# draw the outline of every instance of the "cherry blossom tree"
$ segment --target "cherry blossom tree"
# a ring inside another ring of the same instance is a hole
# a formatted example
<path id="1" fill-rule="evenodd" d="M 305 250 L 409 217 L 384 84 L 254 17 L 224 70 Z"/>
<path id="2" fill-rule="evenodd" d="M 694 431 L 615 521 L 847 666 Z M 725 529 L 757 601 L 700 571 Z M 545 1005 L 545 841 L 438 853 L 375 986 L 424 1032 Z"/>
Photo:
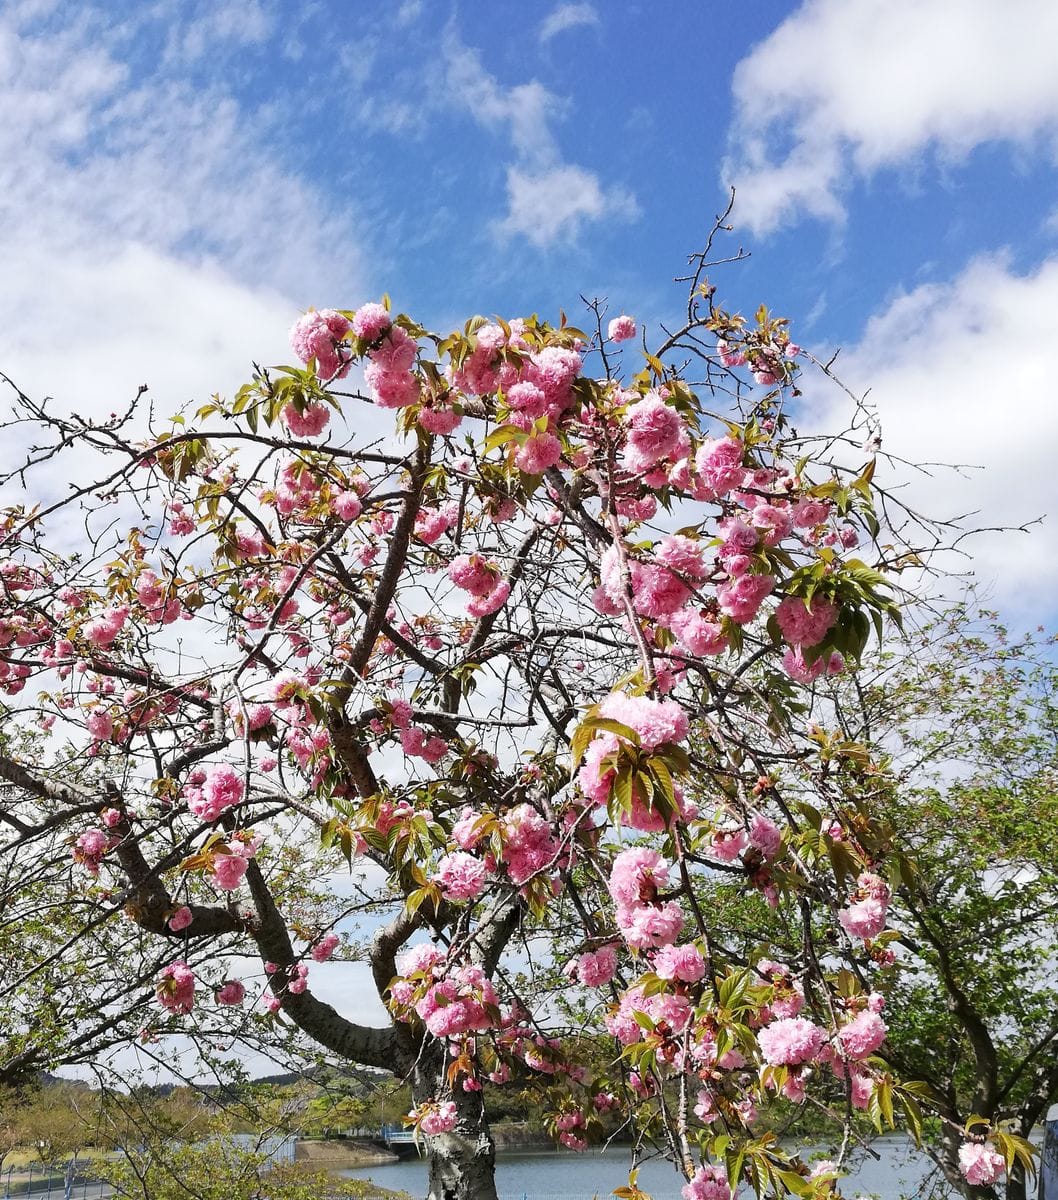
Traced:
<path id="1" fill-rule="evenodd" d="M 632 317 L 592 304 L 586 329 L 533 317 L 474 319 L 440 337 L 384 302 L 306 312 L 290 333 L 299 365 L 261 369 L 235 394 L 164 422 L 138 402 L 102 419 L 63 414 L 18 392 L 6 434 L 26 455 L 3 482 L 26 490 L 0 517 L 0 683 L 12 727 L 33 723 L 46 744 L 30 756 L 4 743 L 0 776 L 10 787 L 0 818 L 21 842 L 63 831 L 72 890 L 103 919 L 130 923 L 161 956 L 143 1039 L 191 1029 L 202 1019 L 280 1039 L 291 1029 L 339 1060 L 385 1069 L 411 1082 L 414 1126 L 430 1153 L 430 1196 L 442 1200 L 496 1196 L 484 1083 L 542 1089 L 560 1142 L 574 1151 L 618 1129 L 634 1138 L 634 1160 L 664 1152 L 684 1175 L 686 1200 L 726 1200 L 743 1179 L 759 1190 L 824 1196 L 841 1172 L 856 1106 L 917 1111 L 924 1093 L 890 1073 L 880 983 L 893 958 L 886 931 L 892 876 L 884 823 L 833 783 L 840 775 L 870 785 L 871 757 L 827 722 L 826 679 L 853 670 L 869 639 L 899 622 L 889 572 L 919 559 L 942 535 L 875 488 L 862 407 L 848 433 L 800 435 L 794 424 L 807 357 L 766 308 L 748 320 L 717 305 L 706 252 L 693 257 L 685 321 L 651 340 Z M 333 910 L 300 901 L 291 880 L 311 862 L 318 875 L 358 863 L 376 883 L 359 906 L 372 931 L 366 958 L 389 1024 L 364 1024 L 314 994 L 314 969 L 343 945 Z M 804 921 L 803 945 L 784 961 L 732 951 L 700 898 L 718 873 Z M 814 1172 L 755 1127 L 760 1107 L 814 1104 L 846 1127 L 842 1156 Z M 1006 1162 L 987 1126 L 968 1139 L 975 1174 L 998 1179 Z M 857 949 L 858 970 L 841 969 L 840 947 Z"/>

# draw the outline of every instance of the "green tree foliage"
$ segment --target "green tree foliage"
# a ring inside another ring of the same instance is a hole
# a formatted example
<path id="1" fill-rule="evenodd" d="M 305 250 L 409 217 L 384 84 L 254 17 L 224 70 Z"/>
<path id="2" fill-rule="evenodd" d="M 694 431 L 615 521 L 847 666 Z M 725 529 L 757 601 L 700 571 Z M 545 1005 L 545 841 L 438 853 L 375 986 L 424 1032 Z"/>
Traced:
<path id="1" fill-rule="evenodd" d="M 189 1200 L 281 1200 L 318 1200 L 322 1197 L 362 1197 L 369 1187 L 362 1181 L 341 1180 L 317 1171 L 308 1171 L 296 1164 L 270 1166 L 267 1154 L 261 1150 L 241 1149 L 219 1138 L 196 1144 L 158 1141 L 138 1149 L 129 1148 L 118 1158 L 102 1164 L 96 1171 L 98 1177 L 109 1184 L 121 1200 Z"/>
<path id="2" fill-rule="evenodd" d="M 1013 1168 L 1005 1193 L 1011 1200 L 1025 1196 L 1026 1139 L 1058 1095 L 1058 671 L 1053 640 L 1039 633 L 1012 641 L 993 615 L 959 606 L 866 666 L 854 679 L 829 686 L 811 715 L 829 710 L 829 723 L 816 725 L 816 738 L 833 749 L 826 781 L 833 804 L 817 816 L 817 844 L 840 861 L 874 848 L 885 854 L 893 889 L 889 928 L 872 950 L 893 953 L 894 963 L 883 975 L 889 1037 L 881 1056 L 901 1080 L 921 1081 L 921 1105 L 897 1088 L 877 1087 L 860 1132 L 896 1121 L 922 1140 L 947 1182 L 968 1197 L 995 1196 L 995 1188 L 972 1187 L 960 1174 L 958 1152 L 968 1132 L 989 1130 Z M 791 924 L 789 909 L 773 910 L 734 880 L 714 875 L 699 893 L 720 943 L 744 962 L 755 961 L 766 946 L 770 957 L 793 961 L 807 941 L 833 970 L 842 963 L 852 987 L 864 979 L 869 957 L 861 943 L 847 943 L 813 916 Z M 776 1122 L 818 1128 L 818 1115 L 779 1104 Z M 833 1112 L 839 1114 L 846 1101 L 835 1081 Z"/>

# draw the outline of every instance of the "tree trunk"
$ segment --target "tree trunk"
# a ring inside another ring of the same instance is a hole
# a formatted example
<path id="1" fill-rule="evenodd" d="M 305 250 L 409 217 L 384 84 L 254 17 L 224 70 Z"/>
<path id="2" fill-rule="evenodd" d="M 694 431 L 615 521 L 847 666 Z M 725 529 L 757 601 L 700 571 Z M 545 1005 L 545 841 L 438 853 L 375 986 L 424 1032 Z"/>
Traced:
<path id="1" fill-rule="evenodd" d="M 958 1132 L 946 1123 L 941 1130 L 939 1156 L 943 1173 L 947 1181 L 966 1200 L 997 1200 L 996 1188 L 971 1185 L 962 1175 L 959 1165 L 958 1152 L 962 1139 Z M 1008 1191 L 1008 1200 L 1013 1200 L 1013 1196 Z M 1024 1191 L 1017 1200 L 1024 1200 Z"/>
<path id="2" fill-rule="evenodd" d="M 480 1092 L 464 1092 L 457 1084 L 450 1098 L 456 1103 L 457 1123 L 451 1132 L 425 1137 L 428 1158 L 429 1186 L 427 1200 L 497 1200 L 495 1177 L 495 1148 Z M 412 1073 L 412 1094 L 416 1105 L 443 1096 L 444 1059 L 432 1046 L 424 1050 Z"/>

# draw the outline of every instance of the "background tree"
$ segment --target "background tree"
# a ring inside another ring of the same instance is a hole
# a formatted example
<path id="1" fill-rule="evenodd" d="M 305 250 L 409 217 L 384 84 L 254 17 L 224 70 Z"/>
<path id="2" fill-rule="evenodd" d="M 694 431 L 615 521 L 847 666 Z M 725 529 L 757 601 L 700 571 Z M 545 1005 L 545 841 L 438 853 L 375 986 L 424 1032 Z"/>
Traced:
<path id="1" fill-rule="evenodd" d="M 770 1136 L 754 1137 L 755 1103 L 775 1088 L 796 1099 L 815 1076 L 905 1097 L 875 1054 L 886 1034 L 873 991 L 890 888 L 875 873 L 888 851 L 885 822 L 864 814 L 853 844 L 818 827 L 839 802 L 835 766 L 866 759 L 806 723 L 820 678 L 848 669 L 897 610 L 883 571 L 931 548 L 944 534 L 890 500 L 884 534 L 873 509 L 873 462 L 856 449 L 864 436 L 801 439 L 790 420 L 801 355 L 785 323 L 762 307 L 751 321 L 716 307 L 705 252 L 694 257 L 686 321 L 648 350 L 628 315 L 605 322 L 597 303 L 590 332 L 537 319 L 473 320 L 445 338 L 380 304 L 305 314 L 291 332 L 302 366 L 257 371 L 250 385 L 142 436 L 136 407 L 97 421 L 58 414 L 18 392 L 10 435 L 31 442 L 16 477 L 35 497 L 2 517 L 0 683 L 13 702 L 8 721 L 34 720 L 50 739 L 39 756 L 0 751 L 0 774 L 15 790 L 2 815 L 15 844 L 65 830 L 80 888 L 101 919 L 131 919 L 170 960 L 154 981 L 158 1007 L 145 1038 L 228 1018 L 231 1033 L 293 1030 L 342 1060 L 394 1071 L 411 1084 L 413 1123 L 429 1144 L 431 1196 L 495 1196 L 483 1080 L 544 1089 L 561 1142 L 580 1149 L 615 1106 L 643 1153 L 667 1152 L 687 1177 L 687 1200 L 720 1199 L 744 1177 L 756 1187 L 822 1195 L 834 1176 L 809 1172 Z M 358 894 L 360 917 L 374 927 L 367 960 L 392 1021 L 379 1029 L 345 1017 L 314 994 L 311 971 L 337 948 L 333 914 L 297 900 L 311 839 L 338 863 L 359 857 L 388 883 Z M 797 990 L 786 974 L 748 965 L 717 937 L 697 891 L 709 872 L 726 869 L 746 888 L 806 916 Z M 610 1044 L 513 978 L 511 966 L 555 930 L 576 930 L 570 971 L 604 1020 Z M 851 922 L 865 965 L 851 982 L 816 950 L 814 918 Z M 389 409 L 402 441 L 380 443 L 364 414 Z M 79 482 L 57 496 L 52 481 L 74 454 Z M 364 388 L 341 383 L 362 362 Z"/>
<path id="2" fill-rule="evenodd" d="M 929 1088 L 924 1145 L 947 1181 L 969 1198 L 995 1195 L 996 1188 L 966 1178 L 966 1129 L 977 1118 L 1012 1135 L 999 1141 L 1004 1152 L 1014 1155 L 1006 1196 L 1025 1196 L 1024 1143 L 1058 1095 L 1058 989 L 1054 977 L 1058 938 L 1056 687 L 1058 678 L 1052 639 L 1032 635 L 1012 641 L 992 614 L 959 605 L 882 655 L 872 656 L 852 680 L 831 682 L 832 737 L 832 782 L 845 795 L 838 811 L 840 829 L 822 834 L 839 857 L 859 853 L 859 832 L 870 820 L 883 820 L 890 884 L 889 929 L 875 941 L 896 956 L 879 986 L 890 1033 L 881 1055 L 899 1077 L 920 1081 Z M 772 957 L 792 963 L 800 958 L 806 928 L 784 907 L 774 909 L 736 884 L 714 875 L 701 894 L 719 933 L 749 961 L 765 945 Z M 813 914 L 815 936 L 828 955 L 840 954 L 856 977 L 872 966 Z M 884 1092 L 854 1096 L 865 1130 L 884 1119 Z M 917 1134 L 920 1113 L 896 1105 L 904 1127 Z"/>
<path id="3" fill-rule="evenodd" d="M 959 608 L 926 631 L 913 658 L 903 658 L 865 688 L 862 733 L 893 746 L 895 781 L 887 816 L 914 865 L 898 890 L 901 965 L 887 998 L 893 1031 L 889 1053 L 896 1068 L 930 1084 L 943 1117 L 933 1149 L 948 1181 L 973 1195 L 958 1169 L 958 1127 L 975 1114 L 1027 1137 L 1058 1097 L 1058 985 L 1054 982 L 1058 949 L 1058 676 L 1053 639 L 1029 636 L 1012 642 L 993 616 Z M 1017 1168 L 1007 1186 L 1008 1197 L 1025 1195 L 1024 1172 Z"/>
<path id="4" fill-rule="evenodd" d="M 319 1197 L 362 1196 L 366 1189 L 364 1183 L 338 1179 L 295 1163 L 276 1163 L 276 1143 L 286 1135 L 286 1113 L 278 1113 L 279 1123 L 270 1123 L 261 1108 L 256 1109 L 255 1134 L 241 1138 L 232 1135 L 232 1115 L 207 1106 L 183 1088 L 164 1097 L 149 1093 L 108 1094 L 101 1122 L 106 1142 L 117 1151 L 93 1166 L 92 1176 L 110 1185 L 116 1195 L 128 1200 L 231 1200 L 314 1200 Z"/>

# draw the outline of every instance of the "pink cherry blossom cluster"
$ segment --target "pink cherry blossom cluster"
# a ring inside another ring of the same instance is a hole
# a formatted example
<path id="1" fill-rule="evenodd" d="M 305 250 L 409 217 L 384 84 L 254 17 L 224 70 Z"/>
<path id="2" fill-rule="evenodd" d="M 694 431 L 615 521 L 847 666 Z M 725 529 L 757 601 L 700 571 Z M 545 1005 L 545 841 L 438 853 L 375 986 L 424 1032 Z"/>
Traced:
<path id="1" fill-rule="evenodd" d="M 617 1009 L 606 1016 L 605 1023 L 608 1031 L 624 1045 L 636 1043 L 646 1037 L 646 1030 L 636 1016 L 645 1017 L 665 1036 L 682 1033 L 691 1021 L 693 1010 L 690 1002 L 686 996 L 670 992 L 660 992 L 647 997 L 639 986 L 623 992 Z"/>
<path id="2" fill-rule="evenodd" d="M 731 1200 L 731 1191 L 727 1178 L 726 1170 L 718 1165 L 705 1164 L 697 1169 L 693 1177 L 681 1190 L 684 1200 Z"/>
<path id="3" fill-rule="evenodd" d="M 171 624 L 182 616 L 183 609 L 179 599 L 174 595 L 168 595 L 166 583 L 150 570 L 143 570 L 136 583 L 136 595 L 148 619 L 159 624 Z"/>
<path id="4" fill-rule="evenodd" d="M 399 325 L 391 325 L 381 339 L 368 352 L 369 361 L 363 374 L 376 403 L 380 407 L 393 409 L 409 407 L 420 399 L 420 388 L 419 381 L 413 370 L 418 350 L 415 340 Z"/>
<path id="5" fill-rule="evenodd" d="M 284 406 L 281 414 L 283 422 L 295 438 L 311 438 L 319 436 L 327 427 L 330 421 L 330 410 L 326 404 L 321 402 L 309 402 L 300 407 L 292 402 Z"/>
<path id="6" fill-rule="evenodd" d="M 775 616 L 785 640 L 792 646 L 811 647 L 820 644 L 837 619 L 839 607 L 831 601 L 816 596 L 807 603 L 799 597 L 789 596 L 780 602 L 775 611 Z"/>
<path id="7" fill-rule="evenodd" d="M 72 853 L 74 861 L 82 865 L 92 876 L 98 876 L 104 855 L 117 844 L 118 839 L 104 830 L 92 828 L 80 834 L 74 842 Z"/>
<path id="8" fill-rule="evenodd" d="M 655 973 L 658 977 L 667 981 L 675 981 L 683 983 L 695 983 L 701 980 L 706 972 L 706 964 L 701 952 L 695 944 L 679 945 L 670 945 L 662 947 L 654 956 L 653 967 Z"/>
<path id="9" fill-rule="evenodd" d="M 618 927 L 627 944 L 635 949 L 654 948 L 674 943 L 684 922 L 678 900 L 661 901 L 657 896 L 669 883 L 669 867 L 655 850 L 637 847 L 622 851 L 614 858 L 608 887 L 615 906 L 615 916 Z"/>
<path id="10" fill-rule="evenodd" d="M 587 952 L 570 964 L 571 972 L 581 984 L 587 987 L 600 987 L 612 981 L 617 969 L 617 952 L 614 946 L 604 946 L 594 952 Z"/>
<path id="11" fill-rule="evenodd" d="M 348 319 L 333 309 L 311 310 L 298 319 L 290 330 L 290 343 L 298 357 L 305 363 L 315 359 L 318 376 L 323 380 L 340 379 L 347 374 L 352 361 L 349 345 L 343 340 L 351 327 Z"/>
<path id="12" fill-rule="evenodd" d="M 226 811 L 241 802 L 245 794 L 245 784 L 241 774 L 228 764 L 217 764 L 206 770 L 195 770 L 182 790 L 190 811 L 206 823 L 214 823 Z"/>
<path id="13" fill-rule="evenodd" d="M 448 576 L 456 586 L 471 595 L 466 610 L 468 616 L 479 618 L 497 611 L 506 601 L 510 594 L 510 585 L 504 578 L 498 565 L 477 554 L 457 556 L 448 567 Z"/>
<path id="14" fill-rule="evenodd" d="M 261 844 L 261 839 L 245 833 L 236 833 L 225 845 L 214 848 L 211 857 L 210 869 L 214 883 L 222 890 L 231 891 L 237 889 L 246 873 L 249 863 L 255 856 Z"/>
<path id="15" fill-rule="evenodd" d="M 190 1013 L 193 1007 L 196 984 L 195 976 L 186 962 L 178 960 L 163 969 L 156 984 L 156 996 L 160 1004 L 171 1013 L 179 1015 Z"/>
<path id="16" fill-rule="evenodd" d="M 837 1037 L 841 1051 L 845 1057 L 851 1060 L 862 1060 L 874 1053 L 883 1045 L 887 1034 L 887 1026 L 879 1014 L 871 1009 L 865 1009 L 839 1028 Z"/>
<path id="17" fill-rule="evenodd" d="M 867 940 L 874 938 L 886 927 L 888 905 L 891 898 L 891 889 L 879 876 L 871 872 L 864 872 L 858 877 L 856 890 L 850 895 L 848 906 L 842 909 L 838 914 L 841 925 L 850 936 Z"/>
<path id="18" fill-rule="evenodd" d="M 109 607 L 84 625 L 81 635 L 96 649 L 106 649 L 112 646 L 122 631 L 131 611 L 128 604 Z"/>
<path id="19" fill-rule="evenodd" d="M 748 364 L 754 380 L 757 384 L 770 387 L 785 380 L 789 374 L 788 362 L 802 354 L 801 347 L 790 340 L 784 330 L 774 341 L 769 335 L 752 331 L 743 340 L 741 346 L 727 338 L 720 338 L 717 343 L 717 353 L 723 365 L 730 370 Z"/>
<path id="20" fill-rule="evenodd" d="M 510 879 L 517 885 L 525 884 L 533 875 L 555 864 L 561 848 L 559 841 L 555 838 L 552 824 L 530 805 L 525 803 L 515 807 L 505 814 L 501 822 L 503 849 L 503 859 Z"/>
<path id="21" fill-rule="evenodd" d="M 434 879 L 441 887 L 448 899 L 456 901 L 475 899 L 484 889 L 488 876 L 488 868 L 482 860 L 462 850 L 457 850 L 446 855 L 440 860 Z"/>
<path id="22" fill-rule="evenodd" d="M 398 977 L 389 990 L 398 1019 L 410 1021 L 413 1011 L 435 1037 L 452 1037 L 494 1028 L 498 1022 L 498 999 L 492 984 L 479 967 L 473 964 L 452 965 L 448 962 L 443 951 L 430 944 L 423 944 L 406 953 L 398 963 Z"/>
<path id="23" fill-rule="evenodd" d="M 284 992 L 294 995 L 299 995 L 307 991 L 309 968 L 306 963 L 296 963 L 283 965 L 268 961 L 264 963 L 264 972 L 268 975 L 272 993 L 271 1002 L 267 1001 L 270 1011 L 276 1012 L 280 1006 L 279 995 Z"/>
<path id="24" fill-rule="evenodd" d="M 763 959 L 757 963 L 756 970 L 772 987 L 772 997 L 762 1011 L 762 1017 L 767 1020 L 796 1017 L 802 1010 L 805 1000 L 803 988 L 799 982 L 793 979 L 791 972 L 786 966 L 768 959 Z"/>
<path id="25" fill-rule="evenodd" d="M 961 1174 L 971 1186 L 988 1187 L 1000 1181 L 1006 1173 L 1006 1163 L 1004 1157 L 988 1142 L 964 1141 L 959 1150 L 959 1163 Z"/>
<path id="26" fill-rule="evenodd" d="M 458 520 L 459 506 L 457 502 L 450 501 L 438 508 L 424 507 L 417 513 L 415 521 L 415 536 L 426 545 L 434 545 Z"/>
<path id="27" fill-rule="evenodd" d="M 797 1066 L 817 1059 L 827 1042 L 826 1031 L 809 1020 L 798 1016 L 778 1019 L 761 1029 L 757 1035 L 762 1056 L 765 1062 L 777 1066 Z"/>
<path id="28" fill-rule="evenodd" d="M 829 675 L 841 674 L 845 668 L 844 658 L 836 652 L 818 657 L 812 662 L 807 662 L 801 646 L 789 648 L 784 654 L 782 664 L 788 676 L 796 682 L 806 685 L 813 683 L 825 673 Z"/>
<path id="29" fill-rule="evenodd" d="M 583 1112 L 578 1111 L 561 1112 L 555 1119 L 555 1127 L 559 1134 L 559 1142 L 567 1148 L 577 1152 L 581 1152 L 587 1149 L 588 1141 L 577 1132 L 584 1129 L 586 1123 Z"/>
<path id="30" fill-rule="evenodd" d="M 455 1129 L 457 1120 L 457 1110 L 454 1101 L 435 1101 L 418 1106 L 410 1113 L 408 1119 L 427 1135 L 433 1136 L 449 1132 Z"/>
<path id="31" fill-rule="evenodd" d="M 340 944 L 341 938 L 337 933 L 330 931 L 321 937 L 312 947 L 311 956 L 315 962 L 320 963 L 329 961 Z"/>
<path id="32" fill-rule="evenodd" d="M 416 725 L 408 725 L 400 730 L 400 740 L 402 748 L 409 757 L 419 757 L 432 764 L 439 762 L 448 752 L 448 743 L 438 735 L 430 735 Z"/>
<path id="33" fill-rule="evenodd" d="M 597 707 L 599 716 L 626 725 L 638 738 L 639 745 L 645 750 L 653 751 L 667 744 L 677 744 L 686 738 L 689 727 L 688 716 L 678 702 L 616 692 L 606 697 Z M 606 806 L 612 796 L 623 739 L 609 730 L 595 735 L 587 748 L 577 778 L 580 791 L 596 806 Z M 658 809 L 649 807 L 638 786 L 633 790 L 631 811 L 621 815 L 622 822 L 643 832 L 659 832 L 666 827 L 666 818 Z M 680 816 L 686 821 L 697 816 L 697 809 L 684 801 L 682 790 L 676 784 L 675 797 Z"/>

